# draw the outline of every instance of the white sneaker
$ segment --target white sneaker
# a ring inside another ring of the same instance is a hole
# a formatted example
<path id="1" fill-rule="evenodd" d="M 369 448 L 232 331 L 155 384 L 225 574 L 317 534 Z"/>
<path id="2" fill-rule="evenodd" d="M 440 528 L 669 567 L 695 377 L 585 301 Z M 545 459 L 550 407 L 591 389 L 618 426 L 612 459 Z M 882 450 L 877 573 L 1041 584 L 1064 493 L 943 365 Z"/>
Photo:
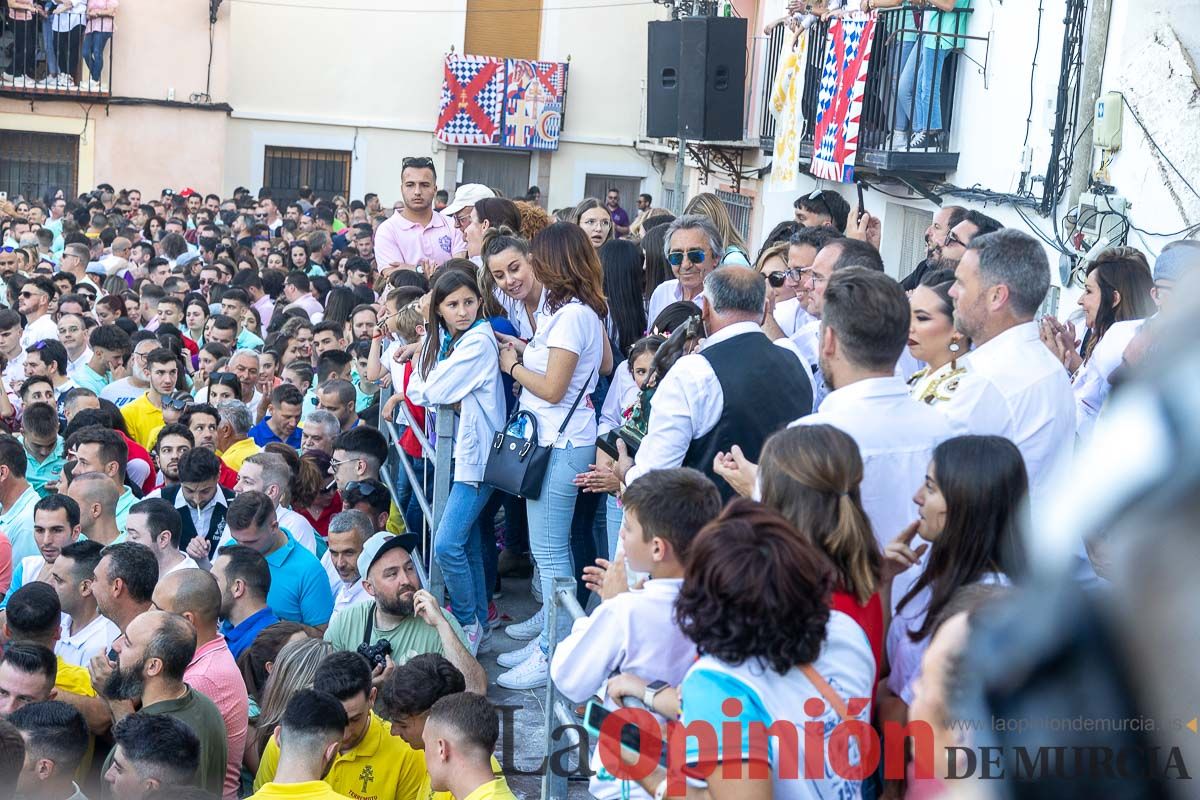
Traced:
<path id="1" fill-rule="evenodd" d="M 484 632 L 477 620 L 469 624 L 461 626 L 466 637 L 467 647 L 473 657 L 478 654 L 480 643 L 483 636 Z"/>
<path id="2" fill-rule="evenodd" d="M 14 88 L 35 88 L 35 82 L 31 79 L 23 75 L 17 76 L 12 81 Z"/>
<path id="3" fill-rule="evenodd" d="M 543 602 L 543 594 L 541 584 L 540 571 L 536 565 L 534 571 L 531 581 L 531 592 L 536 602 L 541 603 Z"/>
<path id="4" fill-rule="evenodd" d="M 545 655 L 538 646 L 524 662 L 497 677 L 497 684 L 505 688 L 516 690 L 529 690 L 544 687 L 548 681 L 549 673 L 549 665 Z"/>
<path id="5" fill-rule="evenodd" d="M 4 72 L 0 74 L 0 83 L 11 84 L 15 82 L 15 77 L 12 73 Z"/>
<path id="6" fill-rule="evenodd" d="M 72 90 L 76 88 L 73 80 L 71 76 L 65 73 L 60 73 L 57 77 L 57 83 L 56 81 L 57 88 L 67 90 Z"/>
<path id="7" fill-rule="evenodd" d="M 497 658 L 498 665 L 507 669 L 515 667 L 522 663 L 531 655 L 534 650 L 539 648 L 539 638 L 534 638 L 522 647 L 512 651 L 500 654 Z"/>
<path id="8" fill-rule="evenodd" d="M 534 639 L 540 635 L 544 626 L 545 616 L 543 608 L 539 610 L 534 616 L 523 622 L 508 626 L 504 632 L 511 638 L 518 640 L 522 640 Z"/>

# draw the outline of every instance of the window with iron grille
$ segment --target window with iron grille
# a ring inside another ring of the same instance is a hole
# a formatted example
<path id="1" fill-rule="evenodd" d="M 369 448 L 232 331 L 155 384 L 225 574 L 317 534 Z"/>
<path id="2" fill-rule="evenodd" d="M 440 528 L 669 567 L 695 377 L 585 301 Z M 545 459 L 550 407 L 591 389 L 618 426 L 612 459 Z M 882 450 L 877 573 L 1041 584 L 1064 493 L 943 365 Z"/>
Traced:
<path id="1" fill-rule="evenodd" d="M 351 171 L 351 151 L 266 146 L 263 177 L 264 188 L 270 189 L 276 202 L 281 205 L 296 199 L 299 189 L 304 186 L 311 188 L 317 197 L 327 200 L 338 194 L 348 199 Z"/>
<path id="2" fill-rule="evenodd" d="M 0 191 L 5 191 L 11 200 L 19 195 L 27 199 L 41 198 L 60 187 L 68 197 L 75 196 L 78 173 L 79 136 L 75 135 L 6 130 L 0 130 Z"/>
<path id="3" fill-rule="evenodd" d="M 752 208 L 752 199 L 749 197 L 717 189 L 715 193 L 721 201 L 729 214 L 734 227 L 745 242 L 750 240 L 750 220 Z"/>

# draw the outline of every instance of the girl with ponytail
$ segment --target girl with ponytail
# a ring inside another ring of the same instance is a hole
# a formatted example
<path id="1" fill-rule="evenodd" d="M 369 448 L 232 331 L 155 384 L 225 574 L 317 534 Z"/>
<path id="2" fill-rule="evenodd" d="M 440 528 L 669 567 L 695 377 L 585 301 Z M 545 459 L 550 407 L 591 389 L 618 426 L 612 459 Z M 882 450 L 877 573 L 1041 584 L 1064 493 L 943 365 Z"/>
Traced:
<path id="1" fill-rule="evenodd" d="M 877 675 L 882 663 L 885 630 L 882 604 L 879 592 L 882 556 L 871 526 L 862 507 L 859 488 L 865 471 L 858 447 L 849 435 L 829 425 L 806 425 L 783 430 L 773 435 L 763 447 L 757 473 L 762 502 L 782 513 L 794 527 L 827 555 L 834 568 L 837 579 L 830 601 L 831 608 L 846 613 L 863 628 L 876 659 Z"/>

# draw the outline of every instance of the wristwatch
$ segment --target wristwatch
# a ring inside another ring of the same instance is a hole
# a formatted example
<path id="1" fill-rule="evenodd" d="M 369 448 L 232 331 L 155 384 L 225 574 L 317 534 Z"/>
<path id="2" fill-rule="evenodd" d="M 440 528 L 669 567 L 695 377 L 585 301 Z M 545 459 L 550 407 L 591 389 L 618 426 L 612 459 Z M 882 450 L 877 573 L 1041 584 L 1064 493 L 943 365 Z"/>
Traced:
<path id="1" fill-rule="evenodd" d="M 652 711 L 654 710 L 654 700 L 658 693 L 670 685 L 666 682 L 659 679 L 648 684 L 643 693 L 642 701 L 647 708 Z"/>

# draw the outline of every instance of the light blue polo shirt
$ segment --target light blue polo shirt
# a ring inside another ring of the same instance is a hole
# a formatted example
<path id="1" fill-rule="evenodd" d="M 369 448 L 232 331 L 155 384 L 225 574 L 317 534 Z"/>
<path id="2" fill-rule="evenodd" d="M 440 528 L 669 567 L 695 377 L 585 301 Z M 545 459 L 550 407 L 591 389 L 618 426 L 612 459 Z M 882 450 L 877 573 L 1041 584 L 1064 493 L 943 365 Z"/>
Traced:
<path id="1" fill-rule="evenodd" d="M 0 514 L 0 530 L 6 534 L 12 546 L 12 562 L 16 563 L 29 556 L 41 554 L 36 544 L 33 531 L 34 521 L 34 507 L 42 497 L 31 484 L 15 501 Z"/>
<path id="2" fill-rule="evenodd" d="M 48 482 L 59 478 L 64 462 L 64 440 L 59 436 L 55 449 L 43 462 L 36 461 L 34 456 L 26 449 L 27 464 L 26 469 L 26 479 L 43 498 L 50 493 L 44 488 Z M 19 437 L 24 445 L 23 435 Z"/>
<path id="3" fill-rule="evenodd" d="M 271 584 L 266 603 L 280 619 L 293 621 L 312 626 L 326 625 L 332 615 L 334 600 L 327 575 L 316 556 L 295 541 L 291 535 L 285 532 L 285 545 L 265 557 L 271 572 Z"/>
<path id="4" fill-rule="evenodd" d="M 86 388 L 92 391 L 99 397 L 102 390 L 112 382 L 111 373 L 106 371 L 106 375 L 101 375 L 97 373 L 91 368 L 89 364 L 85 363 L 78 368 L 73 376 L 73 380 L 81 387 Z"/>
<path id="5" fill-rule="evenodd" d="M 125 541 L 125 530 L 128 516 L 131 508 L 138 500 L 133 494 L 132 490 L 127 486 L 123 486 L 123 491 L 116 504 L 115 510 L 116 524 L 121 533 L 117 541 Z"/>
<path id="6" fill-rule="evenodd" d="M 239 333 L 236 343 L 237 349 L 252 349 L 264 345 L 264 340 L 255 334 L 247 330 L 243 329 Z"/>

